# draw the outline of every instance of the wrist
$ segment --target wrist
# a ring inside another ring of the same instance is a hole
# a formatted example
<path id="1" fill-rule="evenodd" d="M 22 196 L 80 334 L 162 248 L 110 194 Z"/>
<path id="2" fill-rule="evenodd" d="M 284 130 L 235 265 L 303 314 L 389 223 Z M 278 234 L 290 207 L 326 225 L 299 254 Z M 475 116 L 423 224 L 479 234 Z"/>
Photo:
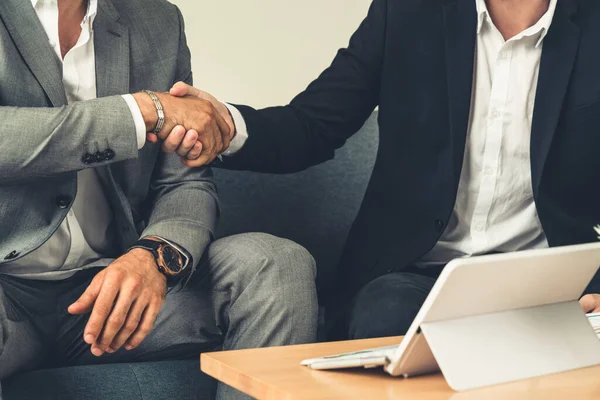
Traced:
<path id="1" fill-rule="evenodd" d="M 134 258 L 137 262 L 136 264 L 143 268 L 145 274 L 155 275 L 159 276 L 166 286 L 167 284 L 167 277 L 159 271 L 157 261 L 154 254 L 150 251 L 145 249 L 139 248 L 136 248 L 129 250 L 128 255 Z"/>
<path id="2" fill-rule="evenodd" d="M 232 113 L 230 108 L 226 103 L 220 102 L 222 108 L 224 108 L 227 112 L 228 119 L 224 117 L 226 121 L 230 128 L 230 140 L 233 140 L 237 134 L 237 128 L 235 123 L 235 119 Z"/>
<path id="3" fill-rule="evenodd" d="M 146 128 L 146 132 L 153 132 L 158 122 L 158 116 L 156 108 L 151 98 L 144 92 L 138 93 L 132 95 L 137 104 L 140 109 Z"/>
<path id="4" fill-rule="evenodd" d="M 151 265 L 155 269 L 157 269 L 157 263 L 155 255 L 149 250 L 141 248 L 134 248 L 130 250 L 129 249 L 128 254 L 134 257 L 140 261 L 144 263 L 144 265 Z"/>
<path id="5" fill-rule="evenodd" d="M 156 271 L 165 277 L 168 286 L 172 288 L 185 281 L 193 271 L 191 255 L 176 244 L 165 239 L 155 236 L 146 236 L 138 241 L 135 245 L 130 248 L 130 253 L 135 256 L 144 258 L 148 257 L 152 257 L 153 261 L 152 265 Z"/>

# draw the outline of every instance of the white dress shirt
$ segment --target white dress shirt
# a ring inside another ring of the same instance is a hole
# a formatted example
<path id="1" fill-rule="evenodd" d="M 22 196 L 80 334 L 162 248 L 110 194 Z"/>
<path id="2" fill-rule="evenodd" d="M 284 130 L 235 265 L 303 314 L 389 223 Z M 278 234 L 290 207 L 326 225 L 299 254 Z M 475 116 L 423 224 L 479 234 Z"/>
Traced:
<path id="1" fill-rule="evenodd" d="M 445 263 L 455 258 L 494 252 L 508 252 L 528 249 L 549 247 L 537 214 L 532 188 L 530 156 L 530 142 L 532 121 L 543 43 L 554 16 L 557 0 L 551 0 L 548 10 L 536 24 L 506 42 L 492 21 L 484 0 L 476 0 L 478 18 L 477 39 L 471 113 L 462 172 L 460 179 L 456 204 L 446 230 L 432 251 L 422 259 L 423 265 Z"/>
<path id="2" fill-rule="evenodd" d="M 536 24 L 506 42 L 492 22 L 484 0 L 474 0 L 476 4 L 478 18 L 476 51 L 471 116 L 456 203 L 447 227 L 435 247 L 419 261 L 418 266 L 441 265 L 459 257 L 465 257 L 493 252 L 506 252 L 548 247 L 547 241 L 538 217 L 533 197 L 530 161 L 530 141 L 532 120 L 543 42 L 554 16 L 557 0 L 551 0 L 548 10 Z M 242 144 L 226 154 L 233 154 L 242 147 L 248 135 L 243 118 L 237 109 L 228 105 L 232 113 Z"/>
<path id="3" fill-rule="evenodd" d="M 113 215 L 94 168 L 78 172 L 78 188 L 76 197 L 67 216 L 53 236 L 35 251 L 13 262 L 1 266 L 2 273 L 37 279 L 53 279 L 53 272 L 79 269 L 102 259 L 112 248 L 110 227 Z M 58 9 L 57 0 L 30 0 L 47 35 L 48 39 L 63 67 L 63 82 L 68 103 L 93 99 L 97 97 L 93 29 L 93 22 L 97 12 L 97 0 L 89 0 L 87 12 L 81 24 L 82 31 L 76 44 L 62 59 L 58 31 Z M 128 95 L 124 97 L 134 117 L 138 144 L 138 148 L 144 147 L 146 130 L 141 113 L 133 97 Z"/>

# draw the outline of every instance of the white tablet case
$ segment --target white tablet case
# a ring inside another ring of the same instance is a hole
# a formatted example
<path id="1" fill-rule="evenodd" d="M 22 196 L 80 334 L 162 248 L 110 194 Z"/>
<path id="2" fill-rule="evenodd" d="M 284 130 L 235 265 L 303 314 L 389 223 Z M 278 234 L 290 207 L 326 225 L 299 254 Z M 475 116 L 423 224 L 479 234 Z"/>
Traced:
<path id="1" fill-rule="evenodd" d="M 392 375 L 412 376 L 441 370 L 450 387 L 458 391 L 550 374 L 600 364 L 600 342 L 578 302 L 579 297 L 600 266 L 600 244 L 592 244 L 456 260 L 448 265 L 435 285 L 394 357 L 386 369 Z"/>

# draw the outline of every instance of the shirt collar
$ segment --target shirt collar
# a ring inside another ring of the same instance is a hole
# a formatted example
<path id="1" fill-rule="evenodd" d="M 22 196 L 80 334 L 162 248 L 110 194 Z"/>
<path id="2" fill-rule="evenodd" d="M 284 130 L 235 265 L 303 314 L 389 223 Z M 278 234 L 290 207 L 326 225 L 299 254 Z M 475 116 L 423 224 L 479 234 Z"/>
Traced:
<path id="1" fill-rule="evenodd" d="M 557 4 L 557 0 L 550 0 L 549 6 L 547 12 L 542 16 L 538 22 L 515 37 L 514 39 L 517 40 L 523 37 L 529 37 L 539 35 L 539 37 L 536 43 L 536 47 L 539 47 L 542 43 L 547 34 L 552 22 L 555 12 Z M 484 23 L 487 21 L 491 23 L 491 21 L 485 0 L 476 0 L 476 8 L 478 17 L 477 32 L 478 36 L 480 34 Z"/>
<path id="2" fill-rule="evenodd" d="M 98 0 L 88 0 L 88 8 L 85 16 L 83 22 L 87 21 L 92 22 L 97 13 L 98 5 Z M 57 4 L 57 0 L 30 0 L 34 9 L 39 4 L 53 4 L 51 5 Z"/>
<path id="3" fill-rule="evenodd" d="M 57 0 L 31 0 L 32 5 L 34 8 L 39 4 L 57 4 Z"/>

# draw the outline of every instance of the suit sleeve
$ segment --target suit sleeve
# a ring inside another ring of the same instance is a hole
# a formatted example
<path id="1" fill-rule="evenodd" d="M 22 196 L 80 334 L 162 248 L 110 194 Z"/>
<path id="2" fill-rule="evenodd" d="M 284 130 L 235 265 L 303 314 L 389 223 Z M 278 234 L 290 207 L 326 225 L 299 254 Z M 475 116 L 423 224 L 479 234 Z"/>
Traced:
<path id="1" fill-rule="evenodd" d="M 121 95 L 88 101 L 77 102 L 67 106 L 55 108 L 25 108 L 0 106 L 0 144 L 0 185 L 9 185 L 102 165 L 138 157 L 138 148 L 135 125 L 129 108 Z M 83 157 L 87 152 L 91 154 L 108 149 L 113 151 L 114 158 L 88 164 L 84 163 Z"/>
<path id="2" fill-rule="evenodd" d="M 234 105 L 242 114 L 248 130 L 248 138 L 242 149 L 233 156 L 227 157 L 220 166 L 224 168 L 252 170 L 261 172 L 288 173 L 299 171 L 333 158 L 335 150 L 343 145 L 347 139 L 359 130 L 378 104 L 385 42 L 387 10 L 387 0 L 374 0 L 367 16 L 351 39 L 348 47 L 339 51 L 330 67 L 326 70 L 287 106 L 256 110 L 248 106 Z"/>
<path id="3" fill-rule="evenodd" d="M 141 236 L 158 236 L 176 243 L 192 255 L 195 269 L 208 246 L 213 239 L 219 212 L 217 191 L 214 183 L 211 169 L 206 167 L 194 169 L 188 168 L 181 164 L 179 158 L 176 154 L 167 154 L 160 152 L 152 179 L 148 202 L 148 224 Z M 178 67 L 175 82 L 182 81 L 193 85 L 191 68 L 190 53 L 186 42 L 183 21 L 178 9 L 180 24 L 180 43 L 179 56 L 177 61 Z"/>

